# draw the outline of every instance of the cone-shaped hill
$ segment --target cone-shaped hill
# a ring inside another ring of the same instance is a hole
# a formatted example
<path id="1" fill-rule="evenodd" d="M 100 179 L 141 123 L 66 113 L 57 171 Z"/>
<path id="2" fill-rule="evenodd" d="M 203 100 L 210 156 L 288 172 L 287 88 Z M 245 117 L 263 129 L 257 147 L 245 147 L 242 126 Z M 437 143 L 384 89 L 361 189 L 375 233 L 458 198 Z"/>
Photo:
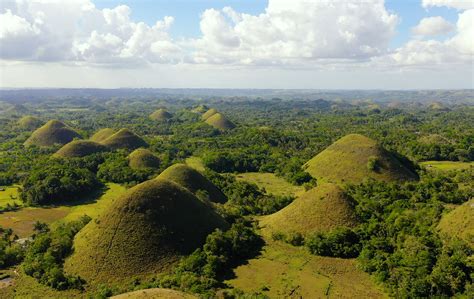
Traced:
<path id="1" fill-rule="evenodd" d="M 172 114 L 170 113 L 166 110 L 161 108 L 153 112 L 149 117 L 151 119 L 157 121 L 165 121 L 171 118 L 172 118 Z"/>
<path id="2" fill-rule="evenodd" d="M 150 151 L 146 149 L 141 148 L 135 150 L 128 156 L 129 162 L 129 166 L 133 169 L 159 168 L 160 164 L 160 159 L 156 156 Z"/>
<path id="3" fill-rule="evenodd" d="M 235 128 L 235 124 L 233 123 L 220 113 L 216 113 L 205 120 L 206 123 L 212 126 L 217 129 L 222 130 L 226 130 Z"/>
<path id="4" fill-rule="evenodd" d="M 109 149 L 103 145 L 93 141 L 83 140 L 73 140 L 65 145 L 57 151 L 54 155 L 57 157 L 69 158 L 76 157 L 82 157 L 96 153 L 103 152 Z"/>
<path id="5" fill-rule="evenodd" d="M 174 182 L 180 185 L 188 190 L 193 193 L 196 193 L 199 189 L 207 192 L 210 201 L 213 202 L 223 203 L 227 201 L 226 196 L 211 182 L 205 177 L 201 173 L 185 164 L 174 164 L 163 171 L 158 177 L 158 179 L 166 179 Z"/>
<path id="6" fill-rule="evenodd" d="M 440 221 L 438 225 L 438 229 L 440 232 L 441 236 L 448 238 L 456 237 L 465 241 L 474 249 L 474 199 L 471 200 L 457 207 L 453 210 L 443 216 Z"/>
<path id="7" fill-rule="evenodd" d="M 208 106 L 204 105 L 199 105 L 190 111 L 193 111 L 191 112 L 200 113 L 204 113 L 208 110 L 209 110 Z"/>
<path id="8" fill-rule="evenodd" d="M 140 184 L 132 188 L 119 198 L 102 214 L 85 226 L 76 236 L 74 240 L 74 253 L 65 261 L 65 269 L 68 273 L 80 276 L 90 282 L 100 282 L 127 281 L 133 277 L 145 277 L 169 270 L 178 262 L 181 257 L 190 253 L 204 244 L 207 235 L 217 228 L 227 229 L 228 225 L 225 220 L 186 189 L 171 181 L 160 179 L 153 179 Z"/>
<path id="9" fill-rule="evenodd" d="M 98 142 L 102 142 L 115 133 L 115 130 L 114 130 L 110 128 L 103 128 L 98 131 L 93 135 L 90 138 L 91 141 Z"/>
<path id="10" fill-rule="evenodd" d="M 417 179 L 416 173 L 405 166 L 394 156 L 379 145 L 373 140 L 362 135 L 356 134 L 350 134 L 338 140 L 306 163 L 303 167 L 310 175 L 321 181 L 339 183 L 360 183 L 366 178 L 371 178 L 383 181 L 399 181 L 404 180 Z"/>
<path id="11" fill-rule="evenodd" d="M 208 110 L 202 115 L 202 120 L 206 120 L 210 117 L 219 112 L 216 109 L 212 108 Z"/>
<path id="12" fill-rule="evenodd" d="M 20 128 L 24 130 L 34 130 L 40 127 L 43 123 L 41 120 L 33 116 L 25 116 L 20 119 L 19 119 L 17 123 Z"/>
<path id="13" fill-rule="evenodd" d="M 39 128 L 33 132 L 31 136 L 25 141 L 24 145 L 27 146 L 33 145 L 40 146 L 52 146 L 56 144 L 60 144 L 63 145 L 71 141 L 76 138 L 82 138 L 77 132 L 72 129 L 68 127 L 63 123 L 57 120 L 50 120 L 44 125 Z"/>
<path id="14" fill-rule="evenodd" d="M 345 194 L 341 188 L 334 184 L 324 183 L 306 192 L 296 199 L 290 204 L 281 210 L 271 215 L 262 218 L 261 225 L 272 232 L 278 232 L 287 234 L 300 233 L 307 236 L 317 232 L 326 232 L 338 227 L 354 227 L 358 223 L 350 200 Z"/>
<path id="15" fill-rule="evenodd" d="M 148 144 L 140 137 L 131 131 L 127 129 L 123 128 L 103 141 L 102 143 L 108 147 L 114 149 L 126 149 L 133 150 L 142 147 L 148 146 Z"/>

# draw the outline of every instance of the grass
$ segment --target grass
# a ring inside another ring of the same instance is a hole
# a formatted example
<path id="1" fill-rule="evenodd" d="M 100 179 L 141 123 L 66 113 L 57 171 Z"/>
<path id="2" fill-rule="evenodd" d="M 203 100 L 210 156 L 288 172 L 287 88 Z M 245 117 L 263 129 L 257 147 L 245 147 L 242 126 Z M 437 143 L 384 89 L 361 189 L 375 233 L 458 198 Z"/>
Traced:
<path id="1" fill-rule="evenodd" d="M 101 129 L 91 136 L 90 139 L 91 141 L 100 142 L 98 143 L 102 142 L 115 133 L 115 130 L 114 130 L 110 128 L 105 128 Z"/>
<path id="2" fill-rule="evenodd" d="M 205 166 L 201 158 L 200 157 L 192 156 L 187 158 L 186 158 L 185 162 L 189 167 L 193 168 L 198 171 L 203 172 L 205 171 Z"/>
<path id="3" fill-rule="evenodd" d="M 337 185 L 325 183 L 318 186 L 306 192 L 297 198 L 290 204 L 281 210 L 271 215 L 266 216 L 262 218 L 261 223 L 265 230 L 278 233 L 290 234 L 299 233 L 303 235 L 310 235 L 316 232 L 326 232 L 337 227 L 345 226 L 346 227 L 353 227 L 358 223 L 349 200 L 342 190 Z"/>
<path id="4" fill-rule="evenodd" d="M 172 116 L 173 115 L 166 110 L 161 108 L 155 111 L 149 116 L 150 118 L 151 119 L 157 121 L 164 121 L 170 119 Z"/>
<path id="5" fill-rule="evenodd" d="M 110 298 L 117 299 L 123 299 L 132 298 L 136 299 L 143 298 L 155 298 L 178 299 L 189 299 L 198 298 L 196 295 L 189 294 L 174 290 L 161 288 L 154 288 L 150 289 L 144 289 L 122 294 L 114 296 Z"/>
<path id="6" fill-rule="evenodd" d="M 235 176 L 237 180 L 247 181 L 247 182 L 256 184 L 260 188 L 264 188 L 268 194 L 281 195 L 296 196 L 304 192 L 304 188 L 301 186 L 297 186 L 293 185 L 282 178 L 278 177 L 272 173 L 264 173 L 250 172 L 248 173 L 240 173 Z"/>
<path id="7" fill-rule="evenodd" d="M 216 113 L 211 116 L 205 120 L 206 123 L 219 130 L 227 130 L 235 128 L 235 124 L 234 124 L 223 115 L 220 113 Z"/>
<path id="8" fill-rule="evenodd" d="M 16 203 L 16 204 L 21 206 L 23 204 L 19 197 L 19 193 L 18 190 L 19 186 L 15 185 L 11 186 L 0 187 L 5 190 L 1 191 L 0 192 L 0 207 L 4 207 L 8 204 L 12 205 Z"/>
<path id="9" fill-rule="evenodd" d="M 137 149 L 131 153 L 128 157 L 129 161 L 129 166 L 133 169 L 159 168 L 160 164 L 160 159 L 156 156 L 150 151 L 146 149 L 140 148 L 141 149 Z"/>
<path id="10" fill-rule="evenodd" d="M 134 277 L 146 277 L 169 270 L 182 256 L 190 253 L 198 247 L 202 246 L 208 234 L 217 228 L 225 229 L 228 225 L 213 209 L 199 200 L 191 193 L 182 187 L 170 181 L 159 179 L 154 179 L 140 184 L 130 189 L 105 210 L 94 220 L 84 227 L 76 236 L 74 242 L 75 252 L 66 260 L 65 267 L 66 271 L 75 275 L 79 275 L 92 284 L 99 282 L 115 282 L 128 281 Z"/>
<path id="11" fill-rule="evenodd" d="M 305 248 L 292 246 L 285 243 L 271 240 L 269 236 L 265 235 L 266 245 L 263 249 L 262 255 L 254 259 L 249 260 L 248 264 L 237 267 L 234 271 L 235 277 L 225 281 L 230 285 L 249 293 L 260 292 L 271 298 L 389 298 L 379 286 L 374 283 L 368 274 L 357 269 L 356 260 L 322 257 L 311 255 Z"/>
<path id="12" fill-rule="evenodd" d="M 456 207 L 442 217 L 437 227 L 443 237 L 448 238 L 456 237 L 465 240 L 474 250 L 474 198 L 469 201 L 461 205 Z"/>
<path id="13" fill-rule="evenodd" d="M 180 185 L 188 190 L 193 193 L 195 193 L 200 190 L 206 191 L 210 201 L 215 202 L 223 203 L 227 201 L 226 196 L 211 182 L 195 169 L 185 164 L 174 164 L 163 171 L 158 177 L 159 178 L 166 179 L 174 182 Z"/>
<path id="14" fill-rule="evenodd" d="M 462 170 L 467 169 L 474 168 L 474 162 L 469 162 L 449 161 L 424 161 L 426 162 L 421 162 L 420 165 L 424 166 L 426 169 L 431 170 L 449 171 L 454 170 Z"/>
<path id="15" fill-rule="evenodd" d="M 93 141 L 85 140 L 74 140 L 61 147 L 54 155 L 58 157 L 68 158 L 77 157 L 82 157 L 96 153 L 107 151 L 107 148 L 103 145 Z"/>
<path id="16" fill-rule="evenodd" d="M 417 179 L 417 174 L 408 169 L 399 161 L 395 157 L 380 146 L 373 140 L 362 135 L 356 134 L 350 134 L 338 140 L 306 163 L 303 167 L 308 173 L 320 181 L 338 183 L 360 183 L 367 178 L 390 182 L 391 181 L 399 181 Z M 376 161 L 376 167 L 370 170 L 369 163 L 370 160 Z"/>
<path id="17" fill-rule="evenodd" d="M 202 115 L 202 120 L 206 120 L 210 117 L 219 112 L 216 109 L 212 108 L 208 110 Z"/>
<path id="18" fill-rule="evenodd" d="M 127 129 L 123 128 L 103 141 L 102 144 L 103 144 L 113 149 L 122 149 L 120 148 L 126 149 L 133 150 L 137 148 L 145 147 L 149 145 L 140 137 L 131 131 Z"/>
<path id="19" fill-rule="evenodd" d="M 52 146 L 56 144 L 65 144 L 71 141 L 76 138 L 82 138 L 77 132 L 72 129 L 68 127 L 63 123 L 57 120 L 49 120 L 46 124 L 34 131 L 30 137 L 24 142 L 25 146 L 35 145 L 38 146 Z"/>
<path id="20" fill-rule="evenodd" d="M 33 130 L 41 126 L 43 123 L 41 120 L 33 116 L 25 116 L 18 120 L 18 126 L 23 129 L 28 130 Z"/>

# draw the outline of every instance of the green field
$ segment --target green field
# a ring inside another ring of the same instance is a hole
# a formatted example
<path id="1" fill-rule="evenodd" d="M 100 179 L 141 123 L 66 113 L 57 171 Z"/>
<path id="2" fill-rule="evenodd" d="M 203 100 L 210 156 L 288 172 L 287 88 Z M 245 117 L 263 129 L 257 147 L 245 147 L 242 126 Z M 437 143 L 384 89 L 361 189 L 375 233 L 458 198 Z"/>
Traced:
<path id="1" fill-rule="evenodd" d="M 474 168 L 474 162 L 469 162 L 449 161 L 424 161 L 426 162 L 421 162 L 420 165 L 424 166 L 426 169 L 431 170 L 451 171 L 452 170 L 462 170 L 467 169 Z"/>
<path id="2" fill-rule="evenodd" d="M 18 205 L 22 205 L 22 201 L 19 199 L 18 188 L 20 186 L 13 185 L 15 186 L 0 187 L 5 190 L 1 191 L 0 192 L 0 207 L 4 207 L 8 204 L 12 205 L 15 203 Z"/>
<path id="3" fill-rule="evenodd" d="M 304 192 L 304 188 L 300 186 L 296 186 L 291 184 L 282 178 L 278 177 L 272 173 L 263 173 L 250 172 L 246 173 L 236 174 L 236 180 L 241 180 L 256 184 L 258 187 L 263 188 L 270 194 L 279 195 L 287 195 L 296 196 L 301 193 Z"/>

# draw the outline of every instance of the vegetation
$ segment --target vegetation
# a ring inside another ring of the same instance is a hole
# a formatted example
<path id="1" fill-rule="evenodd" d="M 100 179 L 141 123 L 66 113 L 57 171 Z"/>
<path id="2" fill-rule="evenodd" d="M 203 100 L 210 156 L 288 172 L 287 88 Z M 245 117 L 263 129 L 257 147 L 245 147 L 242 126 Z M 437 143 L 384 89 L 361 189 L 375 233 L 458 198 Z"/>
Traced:
<path id="1" fill-rule="evenodd" d="M 104 141 L 109 137 L 113 135 L 116 131 L 110 128 L 103 128 L 98 131 L 90 137 L 90 140 L 96 142 L 100 143 Z"/>
<path id="2" fill-rule="evenodd" d="M 5 229 L 0 226 L 0 269 L 4 269 L 19 263 L 23 258 L 24 254 L 24 250 L 22 246 L 14 241 L 18 240 L 18 236 L 14 234 L 12 229 Z"/>
<path id="3" fill-rule="evenodd" d="M 120 129 L 120 130 L 107 138 L 102 142 L 104 145 L 112 149 L 122 149 L 133 150 L 140 147 L 146 147 L 148 144 L 140 137 L 131 131 L 127 129 Z"/>
<path id="4" fill-rule="evenodd" d="M 440 221 L 437 227 L 441 234 L 441 236 L 449 239 L 454 238 L 458 238 L 464 241 L 474 249 L 474 197 L 472 199 L 459 206 L 456 207 L 451 211 L 442 216 Z"/>
<path id="5" fill-rule="evenodd" d="M 214 108 L 212 108 L 208 110 L 201 116 L 202 120 L 206 120 L 210 117 L 219 112 Z"/>
<path id="6" fill-rule="evenodd" d="M 165 121 L 171 118 L 172 118 L 172 114 L 162 108 L 159 109 L 155 111 L 149 116 L 150 118 L 151 119 L 155 121 Z"/>
<path id="7" fill-rule="evenodd" d="M 23 143 L 27 146 L 33 146 L 31 145 L 41 146 L 52 146 L 56 144 L 63 145 L 70 142 L 76 138 L 82 138 L 77 132 L 72 129 L 68 127 L 63 123 L 57 120 L 49 120 L 46 124 L 34 131 L 30 137 Z"/>
<path id="8" fill-rule="evenodd" d="M 18 126 L 23 130 L 27 130 L 29 131 L 34 130 L 43 125 L 43 122 L 39 119 L 33 116 L 24 116 L 18 120 Z"/>
<path id="9" fill-rule="evenodd" d="M 235 128 L 235 124 L 233 123 L 220 113 L 217 113 L 213 114 L 209 117 L 205 119 L 205 122 L 211 126 L 219 130 L 229 130 Z"/>
<path id="10" fill-rule="evenodd" d="M 135 169 L 154 169 L 159 168 L 160 164 L 160 161 L 158 157 L 153 154 L 153 153 L 146 149 L 140 148 L 141 149 L 137 149 L 131 153 L 128 157 L 129 164 L 130 168 Z"/>
<path id="11" fill-rule="evenodd" d="M 82 157 L 97 153 L 104 152 L 108 150 L 105 146 L 93 141 L 81 140 L 75 140 L 68 143 L 59 149 L 55 154 L 56 157 L 68 158 L 77 157 Z"/>

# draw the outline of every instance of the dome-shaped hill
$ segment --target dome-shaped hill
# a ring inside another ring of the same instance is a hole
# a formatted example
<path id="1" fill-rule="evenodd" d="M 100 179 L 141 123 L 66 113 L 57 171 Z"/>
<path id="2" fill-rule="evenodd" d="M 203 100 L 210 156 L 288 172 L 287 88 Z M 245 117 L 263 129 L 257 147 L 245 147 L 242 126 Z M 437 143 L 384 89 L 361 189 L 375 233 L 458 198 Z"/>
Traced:
<path id="1" fill-rule="evenodd" d="M 90 138 L 91 141 L 100 142 L 102 142 L 115 133 L 115 130 L 114 130 L 110 128 L 103 128 L 98 131 L 93 135 Z"/>
<path id="2" fill-rule="evenodd" d="M 212 108 L 208 110 L 202 115 L 202 120 L 206 120 L 210 117 L 214 115 L 219 112 L 216 109 Z"/>
<path id="3" fill-rule="evenodd" d="M 226 130 L 235 128 L 235 124 L 234 124 L 223 115 L 220 113 L 216 113 L 205 120 L 206 123 L 212 126 L 217 129 L 222 130 Z"/>
<path id="4" fill-rule="evenodd" d="M 150 118 L 151 119 L 157 121 L 165 121 L 171 118 L 172 116 L 173 115 L 166 110 L 161 108 L 155 111 L 149 116 Z"/>
<path id="5" fill-rule="evenodd" d="M 57 151 L 54 155 L 57 157 L 69 158 L 76 157 L 82 157 L 96 153 L 103 152 L 109 149 L 103 145 L 96 142 L 85 140 L 73 140 L 65 145 Z"/>
<path id="6" fill-rule="evenodd" d="M 41 120 L 33 116 L 25 116 L 20 119 L 19 119 L 17 123 L 20 128 L 24 130 L 34 130 L 41 126 L 43 123 Z"/>
<path id="7" fill-rule="evenodd" d="M 326 232 L 338 227 L 353 227 L 358 224 L 351 202 L 340 187 L 334 184 L 324 183 L 304 193 L 283 209 L 271 215 L 262 218 L 261 225 L 267 229 L 274 232 L 279 232 L 287 234 L 300 233 L 303 235 L 310 235 L 316 232 Z"/>
<path id="8" fill-rule="evenodd" d="M 60 144 L 63 145 L 71 141 L 76 138 L 82 138 L 77 132 L 72 129 L 68 127 L 63 123 L 57 120 L 50 120 L 44 125 L 39 128 L 33 132 L 31 136 L 24 142 L 25 146 L 35 145 L 38 146 L 52 146 L 56 144 Z"/>
<path id="9" fill-rule="evenodd" d="M 130 154 L 128 158 L 129 160 L 129 166 L 133 169 L 156 168 L 160 167 L 160 161 L 158 157 L 153 154 L 153 153 L 146 149 L 140 148 L 141 149 L 137 149 Z"/>
<path id="10" fill-rule="evenodd" d="M 448 238 L 456 237 L 465 241 L 474 249 L 474 199 L 471 200 L 457 207 L 453 210 L 443 216 L 440 221 L 438 225 L 438 229 L 441 235 L 442 236 Z"/>
<path id="11" fill-rule="evenodd" d="M 103 144 L 113 149 L 126 149 L 133 150 L 137 148 L 145 147 L 149 145 L 140 137 L 134 133 L 127 129 L 120 129 L 120 130 L 103 141 L 102 144 Z"/>
<path id="12" fill-rule="evenodd" d="M 350 134 L 338 140 L 306 163 L 303 167 L 308 173 L 317 179 L 322 181 L 340 183 L 360 183 L 366 178 L 371 178 L 383 181 L 395 181 L 416 179 L 418 175 L 405 166 L 395 157 L 380 146 L 373 140 L 362 135 L 356 134 Z"/>
<path id="13" fill-rule="evenodd" d="M 163 171 L 158 177 L 158 179 L 166 179 L 174 182 L 189 190 L 190 192 L 194 193 L 200 190 L 206 191 L 209 196 L 210 201 L 215 202 L 223 203 L 227 201 L 226 196 L 211 182 L 201 174 L 201 173 L 185 164 L 174 164 Z"/>
<path id="14" fill-rule="evenodd" d="M 207 236 L 217 228 L 226 229 L 229 225 L 212 208 L 204 204 L 186 189 L 173 182 L 160 179 L 154 179 L 140 184 L 132 188 L 114 202 L 109 208 L 83 228 L 76 236 L 74 240 L 74 253 L 65 261 L 65 269 L 68 273 L 80 276 L 90 282 L 107 282 L 128 280 L 133 277 L 144 277 L 166 271 L 176 264 L 183 255 L 187 255 L 197 248 L 203 245 Z"/>
<path id="15" fill-rule="evenodd" d="M 191 112 L 200 113 L 205 113 L 208 109 L 209 111 L 209 107 L 205 105 L 199 105 L 190 111 L 193 111 Z"/>

